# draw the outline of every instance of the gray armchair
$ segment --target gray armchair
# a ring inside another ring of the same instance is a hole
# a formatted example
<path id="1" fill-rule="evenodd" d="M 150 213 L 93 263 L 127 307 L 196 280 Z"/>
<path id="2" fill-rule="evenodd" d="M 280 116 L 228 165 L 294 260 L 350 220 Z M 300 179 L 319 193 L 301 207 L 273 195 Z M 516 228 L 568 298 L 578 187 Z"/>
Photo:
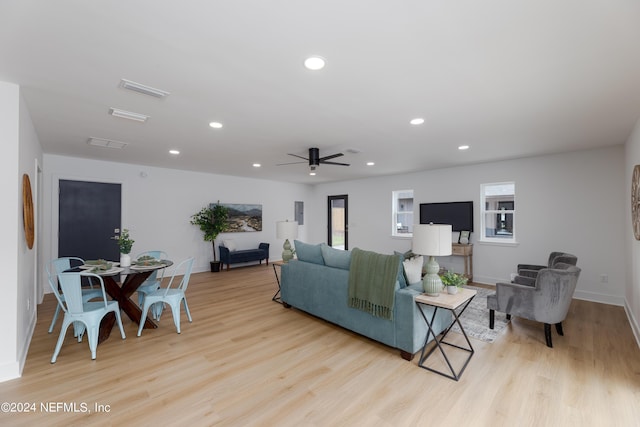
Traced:
<path id="1" fill-rule="evenodd" d="M 563 252 L 551 252 L 549 256 L 547 265 L 518 264 L 517 268 L 518 276 L 534 278 L 535 279 L 539 271 L 544 268 L 553 268 L 555 264 L 560 263 L 564 263 L 576 266 L 577 262 L 577 258 L 575 255 Z"/>
<path id="2" fill-rule="evenodd" d="M 558 335 L 563 335 L 562 324 L 567 314 L 576 286 L 581 269 L 573 265 L 565 263 L 556 263 L 554 268 L 544 268 L 539 270 L 533 286 L 523 285 L 516 283 L 496 283 L 496 293 L 487 297 L 487 306 L 490 311 L 490 329 L 494 328 L 495 311 L 505 312 L 508 320 L 512 315 L 544 323 L 545 338 L 547 346 L 552 348 L 551 329 L 551 324 L 555 324 Z"/>

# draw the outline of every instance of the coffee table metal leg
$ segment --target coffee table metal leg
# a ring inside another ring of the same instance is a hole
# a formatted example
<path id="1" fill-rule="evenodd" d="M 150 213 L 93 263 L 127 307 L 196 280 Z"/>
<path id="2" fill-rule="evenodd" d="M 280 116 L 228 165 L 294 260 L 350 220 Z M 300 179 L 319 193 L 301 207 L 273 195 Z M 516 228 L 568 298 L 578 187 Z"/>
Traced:
<path id="1" fill-rule="evenodd" d="M 472 297 L 458 313 L 454 310 L 450 310 L 454 316 L 454 320 L 443 333 L 439 340 L 432 328 L 438 308 L 437 306 L 433 306 L 434 310 L 430 322 L 427 318 L 420 303 L 416 303 L 423 318 L 428 327 L 428 331 L 418 364 L 419 367 L 441 375 L 454 380 L 458 381 L 468 364 L 474 353 L 472 345 L 459 319 L 459 315 L 467 308 L 473 298 Z M 456 373 L 443 347 L 443 343 L 447 345 L 469 352 L 468 356 L 460 370 Z M 423 364 L 429 356 L 434 352 L 437 347 L 443 356 L 451 373 L 451 375 L 427 366 Z M 443 341 L 455 323 L 457 322 L 469 347 L 467 348 L 459 346 L 455 344 Z M 435 345 L 425 354 L 429 338 L 433 334 Z"/>
<path id="2" fill-rule="evenodd" d="M 281 289 L 279 277 L 276 268 L 276 263 L 272 264 L 278 287 L 278 288 L 277 292 L 273 295 L 272 300 L 273 301 L 283 304 L 282 303 L 280 295 Z"/>

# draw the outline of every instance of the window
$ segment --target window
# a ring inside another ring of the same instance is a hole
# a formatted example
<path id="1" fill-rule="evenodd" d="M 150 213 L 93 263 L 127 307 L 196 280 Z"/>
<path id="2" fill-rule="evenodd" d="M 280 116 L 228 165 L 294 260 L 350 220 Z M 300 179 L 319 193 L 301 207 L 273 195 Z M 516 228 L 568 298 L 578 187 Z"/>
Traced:
<path id="1" fill-rule="evenodd" d="M 505 182 L 503 183 L 482 184 L 481 187 L 481 241 L 505 243 L 516 243 L 515 226 L 515 182 Z"/>
<path id="2" fill-rule="evenodd" d="M 412 237 L 413 227 L 413 190 L 400 190 L 392 192 L 392 236 Z"/>

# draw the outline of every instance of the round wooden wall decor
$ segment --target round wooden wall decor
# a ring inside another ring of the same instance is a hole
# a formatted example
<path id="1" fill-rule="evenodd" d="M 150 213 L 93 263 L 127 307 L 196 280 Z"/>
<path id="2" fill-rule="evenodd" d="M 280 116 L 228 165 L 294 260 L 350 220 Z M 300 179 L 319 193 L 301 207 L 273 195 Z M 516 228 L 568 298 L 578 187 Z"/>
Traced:
<path id="1" fill-rule="evenodd" d="M 33 204 L 31 188 L 29 176 L 27 174 L 23 174 L 23 218 L 26 242 L 29 249 L 33 249 L 34 239 L 34 219 Z"/>
<path id="2" fill-rule="evenodd" d="M 633 171 L 631 187 L 631 199 L 632 219 L 632 223 L 634 234 L 636 240 L 640 240 L 640 165 L 636 165 Z"/>

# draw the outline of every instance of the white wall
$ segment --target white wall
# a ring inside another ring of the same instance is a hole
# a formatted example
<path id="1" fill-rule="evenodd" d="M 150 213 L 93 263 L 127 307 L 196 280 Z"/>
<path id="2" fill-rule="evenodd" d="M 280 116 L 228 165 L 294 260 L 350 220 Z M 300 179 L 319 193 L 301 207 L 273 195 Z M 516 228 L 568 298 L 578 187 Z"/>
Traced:
<path id="1" fill-rule="evenodd" d="M 29 174 L 32 184 L 36 178 L 35 169 L 36 162 L 41 156 L 41 148 L 26 107 L 21 99 L 19 86 L 10 83 L 0 82 L 0 145 L 3 149 L 3 154 L 0 158 L 0 180 L 3 184 L 0 191 L 4 205 L 0 212 L 0 221 L 7 226 L 3 231 L 0 241 L 0 255 L 4 263 L 2 282 L 3 293 L 0 302 L 0 343 L 0 381 L 20 377 L 36 320 L 35 295 L 36 297 L 35 269 L 36 251 L 28 249 L 24 235 L 22 215 L 22 174 Z"/>
<path id="2" fill-rule="evenodd" d="M 635 240 L 631 226 L 631 202 L 630 198 L 631 190 L 631 181 L 633 170 L 636 164 L 640 164 L 640 119 L 636 124 L 635 128 L 628 140 L 626 144 L 625 158 L 626 162 L 625 167 L 626 188 L 624 205 L 625 213 L 625 220 L 624 224 L 625 234 L 625 255 L 627 279 L 625 290 L 625 308 L 630 319 L 637 342 L 640 344 L 640 264 L 638 261 L 640 258 L 640 241 Z"/>
<path id="3" fill-rule="evenodd" d="M 207 271 L 213 256 L 211 243 L 203 241 L 199 227 L 190 224 L 190 216 L 211 202 L 261 204 L 263 211 L 263 228 L 262 232 L 224 233 L 218 237 L 217 244 L 221 238 L 231 238 L 235 240 L 239 249 L 257 248 L 259 242 L 270 242 L 270 260 L 281 260 L 282 244 L 275 236 L 275 224 L 277 220 L 294 219 L 294 201 L 306 201 L 309 187 L 305 185 L 158 168 L 127 164 L 106 162 L 45 154 L 44 159 L 45 216 L 43 249 L 45 260 L 57 257 L 58 204 L 57 189 L 59 179 L 66 179 L 118 183 L 122 183 L 122 226 L 129 229 L 135 243 L 131 254 L 153 249 L 164 250 L 174 260 L 181 260 L 190 256 L 196 256 L 194 271 Z M 306 237 L 306 225 L 300 227 L 299 234 Z M 307 219 L 312 219 L 313 215 L 305 213 Z"/>
<path id="4" fill-rule="evenodd" d="M 395 250 L 405 251 L 411 248 L 411 239 L 391 238 L 391 194 L 393 190 L 413 189 L 416 222 L 419 203 L 474 200 L 474 281 L 491 284 L 508 279 L 519 262 L 546 264 L 549 251 L 560 250 L 576 254 L 582 271 L 576 294 L 577 298 L 623 305 L 626 278 L 624 256 L 625 215 L 621 207 L 626 194 L 624 183 L 624 146 L 609 148 L 514 160 L 336 183 L 321 184 L 315 189 L 314 210 L 322 214 L 321 223 L 310 232 L 310 242 L 326 241 L 326 196 L 338 194 L 349 194 L 349 246 L 389 253 Z M 505 181 L 516 181 L 516 222 L 518 246 L 503 246 L 477 243 L 480 226 L 479 209 L 480 184 Z M 441 257 L 440 264 L 462 272 L 462 259 L 457 257 Z M 601 283 L 601 274 L 608 274 L 608 283 Z"/>
<path id="5" fill-rule="evenodd" d="M 20 230 L 16 225 L 21 224 L 19 213 L 21 189 L 21 183 L 18 178 L 20 175 L 17 161 L 19 150 L 19 89 L 17 85 L 0 82 L 0 141 L 3 148 L 3 154 L 0 158 L 0 181 L 4 183 L 1 187 L 2 200 L 6 201 L 6 206 L 0 210 L 0 219 L 3 224 L 10 224 L 4 229 L 3 237 L 0 241 L 0 254 L 6 267 L 3 272 L 3 295 L 0 299 L 0 322 L 3 326 L 0 330 L 2 344 L 0 348 L 0 380 L 18 377 L 20 373 L 20 369 L 17 359 L 17 334 L 18 330 L 17 321 L 18 316 L 17 307 L 18 272 L 18 238 Z"/>
<path id="6" fill-rule="evenodd" d="M 21 190 L 19 195 L 18 248 L 18 275 L 17 306 L 18 316 L 17 327 L 18 359 L 22 370 L 27 354 L 29 344 L 36 324 L 37 316 L 38 288 L 37 278 L 42 269 L 39 261 L 38 254 L 40 231 L 37 227 L 37 221 L 39 213 L 39 174 L 37 169 L 42 160 L 42 150 L 26 104 L 20 96 L 19 112 L 20 116 L 19 133 L 19 175 L 20 187 L 22 191 L 22 174 L 28 174 L 30 179 L 36 224 L 34 246 L 29 250 L 26 241 L 22 218 L 22 205 Z"/>

